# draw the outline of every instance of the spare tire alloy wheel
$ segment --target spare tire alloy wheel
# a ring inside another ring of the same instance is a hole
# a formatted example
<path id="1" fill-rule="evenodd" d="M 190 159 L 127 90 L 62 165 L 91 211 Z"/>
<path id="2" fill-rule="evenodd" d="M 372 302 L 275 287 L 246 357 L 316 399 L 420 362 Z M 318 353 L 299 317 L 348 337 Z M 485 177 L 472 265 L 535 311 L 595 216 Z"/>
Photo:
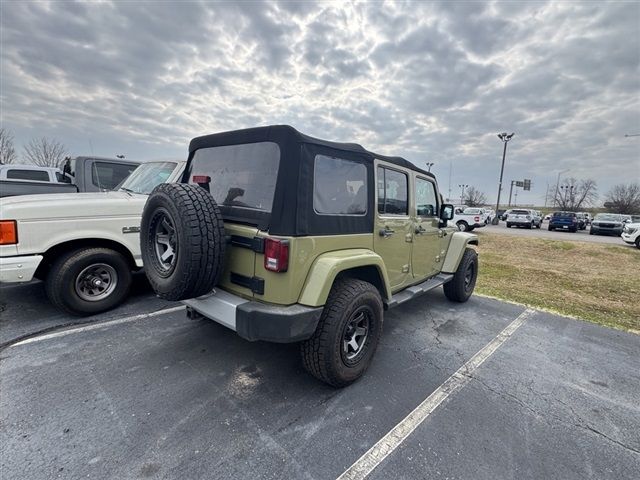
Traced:
<path id="1" fill-rule="evenodd" d="M 170 275 L 174 268 L 178 252 L 177 251 L 178 247 L 176 239 L 176 231 L 175 226 L 171 217 L 165 209 L 159 208 L 155 213 L 150 223 L 155 237 L 155 256 L 159 273 L 166 275 Z"/>
<path id="2" fill-rule="evenodd" d="M 168 300 L 176 301 L 197 297 L 210 292 L 218 282 L 223 270 L 225 245 L 224 224 L 219 208 L 210 193 L 198 185 L 188 184 L 166 183 L 157 186 L 149 196 L 142 215 L 140 239 L 142 257 L 146 275 L 153 289 L 159 296 Z"/>

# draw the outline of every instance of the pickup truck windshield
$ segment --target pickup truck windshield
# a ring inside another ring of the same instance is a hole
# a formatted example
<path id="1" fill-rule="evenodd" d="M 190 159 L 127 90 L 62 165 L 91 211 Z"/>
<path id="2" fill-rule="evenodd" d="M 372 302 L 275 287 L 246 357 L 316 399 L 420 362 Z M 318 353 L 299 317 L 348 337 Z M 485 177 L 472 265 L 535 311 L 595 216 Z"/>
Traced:
<path id="1" fill-rule="evenodd" d="M 177 166 L 177 162 L 150 162 L 141 165 L 132 172 L 121 184 L 117 189 L 140 194 L 150 194 L 154 187 L 165 182 Z"/>

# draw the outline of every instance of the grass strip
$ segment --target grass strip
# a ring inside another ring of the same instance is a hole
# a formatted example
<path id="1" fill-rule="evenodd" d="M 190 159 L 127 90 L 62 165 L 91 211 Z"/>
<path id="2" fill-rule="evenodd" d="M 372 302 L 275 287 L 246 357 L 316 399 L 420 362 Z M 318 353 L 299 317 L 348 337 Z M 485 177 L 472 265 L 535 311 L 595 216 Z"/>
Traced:
<path id="1" fill-rule="evenodd" d="M 480 267 L 476 289 L 479 293 L 587 320 L 595 323 L 629 331 L 640 334 L 640 302 L 637 297 L 640 290 L 640 251 L 633 247 L 581 242 L 527 238 L 479 232 L 480 241 L 479 254 Z"/>

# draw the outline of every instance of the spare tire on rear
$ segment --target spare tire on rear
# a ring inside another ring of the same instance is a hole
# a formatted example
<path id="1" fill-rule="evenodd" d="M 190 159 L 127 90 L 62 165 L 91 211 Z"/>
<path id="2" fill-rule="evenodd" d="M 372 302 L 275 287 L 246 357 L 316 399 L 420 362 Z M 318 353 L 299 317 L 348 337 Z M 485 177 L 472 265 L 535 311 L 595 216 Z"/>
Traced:
<path id="1" fill-rule="evenodd" d="M 223 220 L 219 209 L 211 194 L 198 185 L 173 183 L 165 183 L 157 186 L 149 196 L 142 215 L 140 237 L 142 258 L 146 275 L 152 287 L 159 296 L 165 299 L 174 301 L 197 297 L 210 292 L 218 281 L 223 270 L 225 240 Z"/>

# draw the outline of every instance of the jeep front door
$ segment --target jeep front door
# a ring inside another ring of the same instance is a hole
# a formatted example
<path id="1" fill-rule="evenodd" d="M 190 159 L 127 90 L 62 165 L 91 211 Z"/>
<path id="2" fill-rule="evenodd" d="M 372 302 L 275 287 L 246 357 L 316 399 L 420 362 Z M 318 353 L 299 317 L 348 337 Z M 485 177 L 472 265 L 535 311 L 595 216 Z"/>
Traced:
<path id="1" fill-rule="evenodd" d="M 427 178 L 419 176 L 414 176 L 414 192 L 415 203 L 412 207 L 412 214 L 414 221 L 414 236 L 412 254 L 412 269 L 414 280 L 424 279 L 438 273 L 442 264 L 441 245 L 441 237 L 444 233 L 438 226 L 438 209 L 435 184 Z"/>
<path id="2" fill-rule="evenodd" d="M 374 250 L 383 258 L 392 290 L 400 287 L 407 282 L 410 272 L 411 241 L 413 236 L 412 229 L 412 222 L 409 215 L 409 175 L 407 171 L 390 165 L 379 163 L 376 172 L 377 209 L 374 236 Z"/>

